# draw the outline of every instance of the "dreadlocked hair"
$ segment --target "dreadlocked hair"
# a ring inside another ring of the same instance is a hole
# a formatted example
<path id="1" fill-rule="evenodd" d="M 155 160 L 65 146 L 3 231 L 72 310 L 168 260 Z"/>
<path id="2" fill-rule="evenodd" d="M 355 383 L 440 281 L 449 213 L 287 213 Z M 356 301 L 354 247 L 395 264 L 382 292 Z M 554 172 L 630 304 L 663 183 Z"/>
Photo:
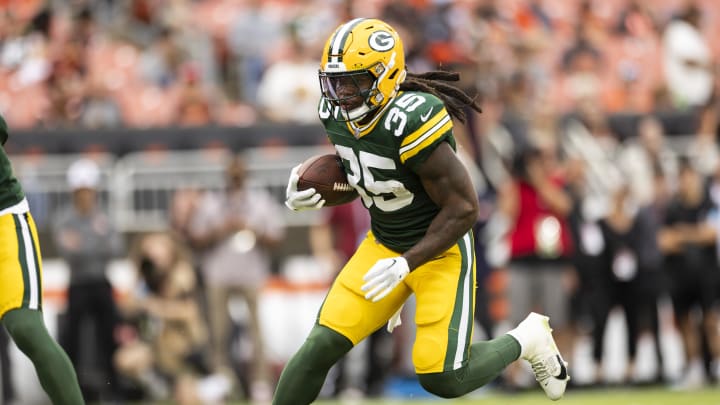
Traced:
<path id="1" fill-rule="evenodd" d="M 399 89 L 402 91 L 419 91 L 429 93 L 441 99 L 444 103 L 450 116 L 464 124 L 466 121 L 466 107 L 471 107 L 474 111 L 481 112 L 481 108 L 475 99 L 471 97 L 462 90 L 455 86 L 444 82 L 455 82 L 459 81 L 460 76 L 458 72 L 435 71 L 431 71 L 418 74 L 408 72 L 405 81 L 401 83 Z"/>

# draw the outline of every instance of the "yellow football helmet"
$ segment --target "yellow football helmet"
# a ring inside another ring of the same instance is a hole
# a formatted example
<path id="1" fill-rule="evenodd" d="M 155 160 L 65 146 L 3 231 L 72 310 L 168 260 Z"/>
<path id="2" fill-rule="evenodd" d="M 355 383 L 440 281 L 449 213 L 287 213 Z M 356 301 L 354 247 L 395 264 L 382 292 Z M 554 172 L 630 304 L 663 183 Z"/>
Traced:
<path id="1" fill-rule="evenodd" d="M 396 31 L 389 24 L 377 19 L 357 18 L 339 26 L 326 42 L 322 56 L 319 73 L 322 95 L 335 106 L 340 107 L 341 116 L 338 120 L 349 121 L 357 121 L 386 104 L 395 96 L 406 75 L 405 56 L 402 42 Z M 354 83 L 355 93 L 350 93 L 339 88 L 343 84 Z M 362 97 L 362 105 L 350 104 L 348 100 Z"/>

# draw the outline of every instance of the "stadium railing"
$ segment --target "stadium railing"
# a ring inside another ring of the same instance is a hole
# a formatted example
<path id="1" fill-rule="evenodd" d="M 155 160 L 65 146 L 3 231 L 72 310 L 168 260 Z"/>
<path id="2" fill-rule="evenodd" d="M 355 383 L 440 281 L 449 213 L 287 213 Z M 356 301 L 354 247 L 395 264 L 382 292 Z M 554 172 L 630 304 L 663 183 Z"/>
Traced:
<path id="1" fill-rule="evenodd" d="M 165 230 L 169 225 L 169 211 L 175 191 L 193 189 L 203 191 L 223 189 L 225 182 L 224 170 L 232 152 L 221 149 L 210 149 L 197 151 L 184 151 L 136 152 L 117 158 L 109 154 L 93 154 L 92 158 L 99 164 L 103 178 L 98 189 L 101 205 L 110 215 L 118 230 L 128 233 Z M 82 155 L 11 155 L 15 171 L 24 188 L 34 216 L 40 230 L 47 230 L 52 224 L 53 214 L 70 202 L 70 190 L 66 180 L 67 167 Z M 330 150 L 326 147 L 307 146 L 303 147 L 269 147 L 247 148 L 242 152 L 248 164 L 248 179 L 250 188 L 265 188 L 282 204 L 284 197 L 288 174 L 291 168 L 313 154 L 326 153 Z M 288 226 L 306 226 L 313 223 L 317 214 L 312 212 L 295 213 L 286 209 L 286 218 Z"/>

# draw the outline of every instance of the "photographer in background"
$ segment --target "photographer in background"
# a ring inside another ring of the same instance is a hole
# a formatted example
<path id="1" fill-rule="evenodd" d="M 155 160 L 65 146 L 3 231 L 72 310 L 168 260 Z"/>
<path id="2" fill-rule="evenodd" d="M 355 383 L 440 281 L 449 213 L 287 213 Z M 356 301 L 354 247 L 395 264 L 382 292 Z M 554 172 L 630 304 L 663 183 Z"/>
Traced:
<path id="1" fill-rule="evenodd" d="M 167 400 L 174 394 L 177 403 L 213 403 L 222 399 L 230 390 L 230 381 L 223 377 L 210 375 L 206 359 L 207 332 L 196 297 L 197 285 L 194 271 L 186 248 L 168 233 L 150 233 L 139 237 L 133 247 L 131 257 L 137 271 L 138 285 L 130 296 L 120 304 L 126 323 L 123 329 L 120 349 L 114 359 L 119 372 L 139 389 L 142 399 Z"/>

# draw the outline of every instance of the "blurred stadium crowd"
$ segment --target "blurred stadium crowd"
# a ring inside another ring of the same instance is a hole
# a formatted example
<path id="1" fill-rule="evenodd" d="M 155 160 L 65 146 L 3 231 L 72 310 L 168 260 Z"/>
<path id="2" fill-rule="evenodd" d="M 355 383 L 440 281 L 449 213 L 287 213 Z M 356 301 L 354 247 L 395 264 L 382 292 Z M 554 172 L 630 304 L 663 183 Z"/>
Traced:
<path id="1" fill-rule="evenodd" d="M 720 128 L 720 5 L 714 0 L 478 0 L 474 1 L 156 0 L 0 0 L 0 111 L 13 129 L 202 127 L 211 125 L 247 127 L 263 123 L 314 124 L 317 118 L 317 62 L 325 38 L 341 22 L 357 16 L 381 17 L 398 29 L 405 43 L 409 70 L 420 72 L 438 67 L 461 72 L 461 86 L 479 97 L 484 113 L 454 129 L 484 208 L 476 230 L 478 249 L 477 321 L 490 337 L 533 308 L 549 312 L 564 353 L 583 337 L 591 340 L 593 366 L 584 384 L 661 382 L 689 390 L 720 379 L 720 214 L 720 155 L 716 138 Z M 232 197 L 182 192 L 173 200 L 171 231 L 145 236 L 122 248 L 144 280 L 142 299 L 122 308 L 127 319 L 114 326 L 116 345 L 102 350 L 115 355 L 106 368 L 107 378 L 134 380 L 133 395 L 160 398 L 174 395 L 189 404 L 199 395 L 222 396 L 228 389 L 222 375 L 239 375 L 247 396 L 266 401 L 277 371 L 246 353 L 254 377 L 244 375 L 246 368 L 224 362 L 226 340 L 215 335 L 232 327 L 202 311 L 227 305 L 227 295 L 241 295 L 248 303 L 246 336 L 260 336 L 252 321 L 261 277 L 231 281 L 212 268 L 233 266 L 232 255 L 263 247 L 255 256 L 242 256 L 257 268 L 271 268 L 273 245 L 299 243 L 270 219 L 278 218 L 267 196 L 256 196 L 242 208 L 263 218 L 250 235 L 241 233 L 253 219 L 232 217 Z M 317 259 L 336 271 L 367 221 L 350 206 L 323 214 L 303 239 Z M 369 347 L 367 379 L 350 365 L 324 394 L 380 395 L 387 370 L 397 371 L 398 334 L 380 334 Z M 627 323 L 628 368 L 618 375 L 603 374 L 603 340 L 609 313 L 622 307 Z M 660 336 L 668 316 L 680 341 L 684 367 L 680 373 L 664 372 Z M 637 342 L 649 335 L 657 350 L 654 371 L 636 369 Z M 511 388 L 527 386 L 524 370 L 509 370 L 500 385 Z M 232 164 L 225 174 L 230 182 L 246 175 L 241 164 Z M 229 259 L 216 251 L 209 257 L 208 248 L 227 242 Z M 133 346 L 137 336 L 152 336 L 154 340 Z M 87 392 L 99 389 L 95 381 L 85 381 Z M 253 288 L 227 288 L 233 281 Z M 206 376 L 198 382 L 188 375 Z"/>
<path id="2" fill-rule="evenodd" d="M 488 1 L 307 1 L 175 0 L 85 1 L 3 0 L 0 29 L 0 106 L 13 128 L 75 126 L 98 128 L 120 126 L 142 127 L 204 124 L 251 125 L 261 119 L 314 123 L 318 86 L 313 76 L 323 40 L 339 22 L 358 15 L 378 16 L 394 23 L 405 37 L 410 70 L 420 71 L 436 66 L 463 71 L 463 85 L 478 92 L 484 103 L 553 105 L 557 112 L 567 112 L 582 100 L 593 99 L 603 111 L 649 112 L 657 109 L 683 108 L 704 103 L 710 89 L 697 77 L 698 85 L 682 84 L 683 69 L 665 72 L 663 66 L 680 51 L 663 38 L 669 21 L 686 7 L 684 1 L 546 1 L 534 0 Z M 692 41 L 705 41 L 706 48 L 689 46 L 682 52 L 700 52 L 707 63 L 720 49 L 717 7 L 711 0 L 696 1 L 700 19 L 697 33 L 681 32 Z"/>

